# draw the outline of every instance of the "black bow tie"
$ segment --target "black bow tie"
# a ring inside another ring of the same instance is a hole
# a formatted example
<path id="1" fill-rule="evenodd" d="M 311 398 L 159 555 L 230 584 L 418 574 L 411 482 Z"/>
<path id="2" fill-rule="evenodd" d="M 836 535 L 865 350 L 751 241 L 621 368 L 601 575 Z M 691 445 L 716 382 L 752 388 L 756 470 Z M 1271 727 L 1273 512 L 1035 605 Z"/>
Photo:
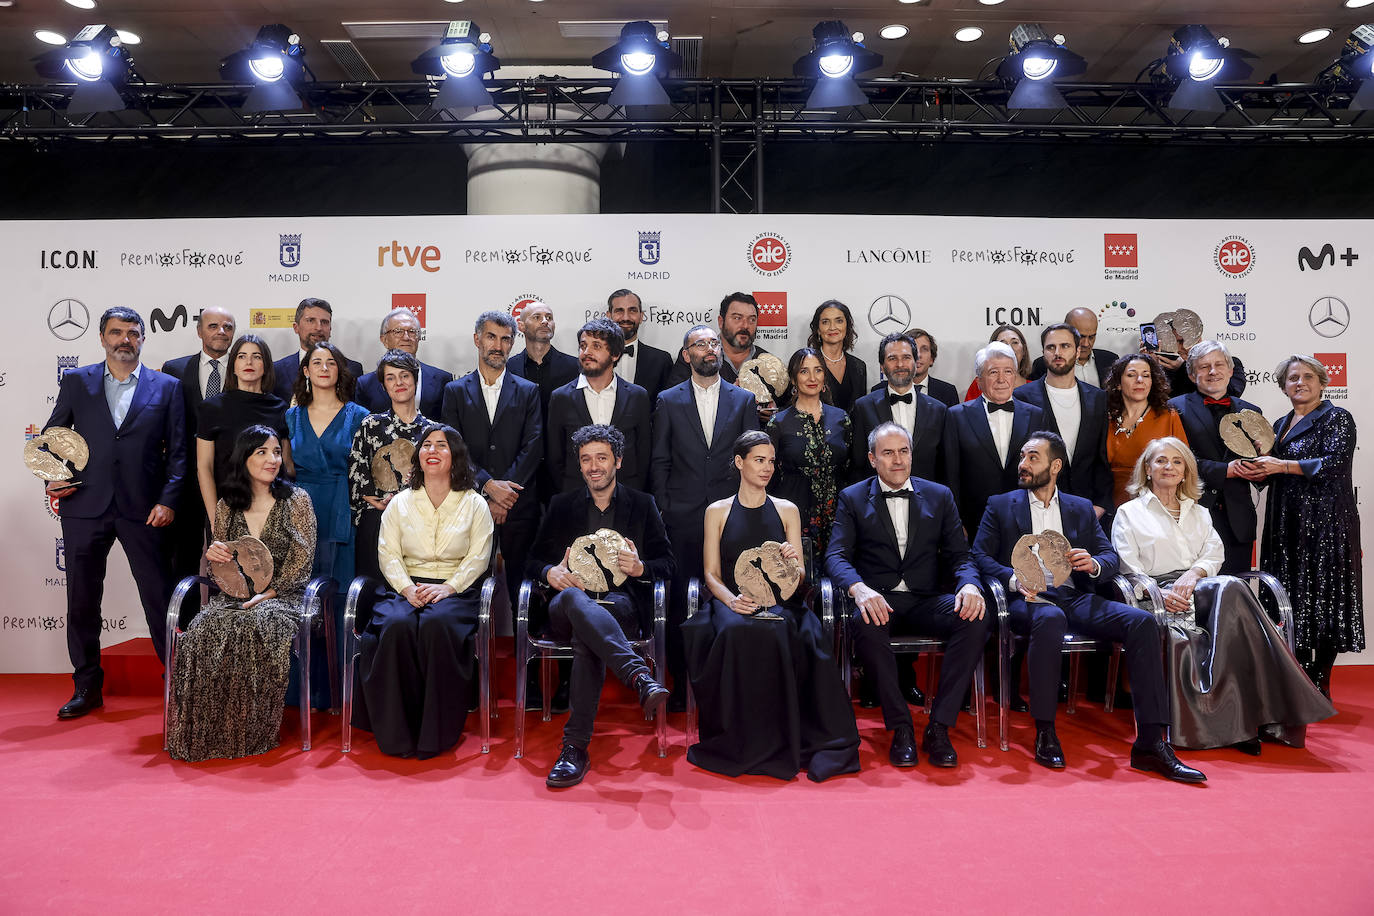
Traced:
<path id="1" fill-rule="evenodd" d="M 884 499 L 911 499 L 913 491 L 906 489 L 891 491 L 883 491 L 882 495 Z"/>
<path id="2" fill-rule="evenodd" d="M 627 344 L 624 348 L 624 355 L 629 356 L 634 356 L 635 352 L 635 344 Z"/>
<path id="3" fill-rule="evenodd" d="M 897 394 L 889 392 L 887 396 L 887 403 L 890 405 L 897 403 L 904 403 L 909 404 L 913 403 L 913 394 L 909 392 L 905 394 Z"/>
<path id="4" fill-rule="evenodd" d="M 1003 411 L 1014 413 L 1014 406 L 1012 401 L 1008 401 L 1003 403 L 994 403 L 989 401 L 985 401 L 988 412 Z"/>

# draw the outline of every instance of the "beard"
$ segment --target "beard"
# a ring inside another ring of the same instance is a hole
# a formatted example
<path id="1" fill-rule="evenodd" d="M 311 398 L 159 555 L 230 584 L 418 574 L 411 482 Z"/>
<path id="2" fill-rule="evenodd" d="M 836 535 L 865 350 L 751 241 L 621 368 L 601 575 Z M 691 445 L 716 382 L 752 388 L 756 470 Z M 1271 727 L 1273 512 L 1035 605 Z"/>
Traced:
<path id="1" fill-rule="evenodd" d="M 1033 490 L 1041 488 L 1048 485 L 1051 480 L 1051 473 L 1048 468 L 1037 475 L 1033 473 L 1027 474 L 1018 473 L 1018 485 L 1019 489 Z"/>
<path id="2" fill-rule="evenodd" d="M 699 357 L 694 357 L 690 359 L 690 365 L 693 371 L 699 375 L 709 377 L 717 375 L 720 369 L 720 358 L 713 355 Z"/>

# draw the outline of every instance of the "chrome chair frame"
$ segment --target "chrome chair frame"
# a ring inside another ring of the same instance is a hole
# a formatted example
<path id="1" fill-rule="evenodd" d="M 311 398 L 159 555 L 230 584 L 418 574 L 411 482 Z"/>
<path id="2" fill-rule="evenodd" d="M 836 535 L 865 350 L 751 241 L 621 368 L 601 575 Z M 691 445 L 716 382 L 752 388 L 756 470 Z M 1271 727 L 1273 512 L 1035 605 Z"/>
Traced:
<path id="1" fill-rule="evenodd" d="M 320 576 L 310 580 L 305 589 L 301 620 L 293 642 L 293 649 L 298 659 L 300 696 L 305 700 L 300 707 L 301 750 L 310 751 L 312 744 L 312 720 L 310 698 L 311 633 L 317 625 L 323 624 L 326 647 L 332 658 L 335 652 L 334 627 L 330 625 L 333 606 L 337 593 L 337 584 L 333 578 Z M 198 605 L 182 624 L 187 600 L 204 585 L 207 589 L 206 596 L 221 591 L 211 578 L 197 575 L 183 578 L 176 586 L 169 602 L 166 624 L 167 652 L 164 682 L 164 751 L 169 749 L 167 737 L 174 720 L 174 714 L 171 702 L 177 645 L 186 628 L 204 605 Z"/>
<path id="2" fill-rule="evenodd" d="M 552 721 L 551 699 L 554 688 L 551 661 L 555 659 L 572 659 L 575 653 L 571 642 L 556 640 L 548 636 L 531 636 L 529 630 L 529 614 L 531 601 L 539 593 L 546 602 L 551 599 L 552 588 L 527 578 L 522 581 L 518 596 L 515 624 L 516 720 L 516 759 L 524 757 L 526 717 L 527 673 L 533 650 L 537 650 L 541 662 L 542 722 Z M 666 639 L 667 581 L 655 578 L 652 582 L 652 635 L 646 638 L 630 639 L 631 646 L 651 663 L 655 676 L 661 680 L 666 670 Z M 667 757 L 668 725 L 666 707 L 661 707 L 654 717 L 659 757 Z"/>

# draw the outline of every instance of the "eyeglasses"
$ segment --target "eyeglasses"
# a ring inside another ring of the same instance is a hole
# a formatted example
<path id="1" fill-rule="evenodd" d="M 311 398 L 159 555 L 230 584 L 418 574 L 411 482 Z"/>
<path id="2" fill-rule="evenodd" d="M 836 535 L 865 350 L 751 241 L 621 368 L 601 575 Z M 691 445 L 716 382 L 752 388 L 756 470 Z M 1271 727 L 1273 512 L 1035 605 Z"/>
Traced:
<path id="1" fill-rule="evenodd" d="M 715 339 L 706 339 L 697 341 L 689 345 L 687 349 L 694 350 L 700 352 L 706 352 L 709 350 L 717 350 L 721 349 L 721 344 L 719 340 Z"/>
<path id="2" fill-rule="evenodd" d="M 419 339 L 419 331 L 411 328 L 395 328 L 387 330 L 386 334 L 411 339 Z"/>

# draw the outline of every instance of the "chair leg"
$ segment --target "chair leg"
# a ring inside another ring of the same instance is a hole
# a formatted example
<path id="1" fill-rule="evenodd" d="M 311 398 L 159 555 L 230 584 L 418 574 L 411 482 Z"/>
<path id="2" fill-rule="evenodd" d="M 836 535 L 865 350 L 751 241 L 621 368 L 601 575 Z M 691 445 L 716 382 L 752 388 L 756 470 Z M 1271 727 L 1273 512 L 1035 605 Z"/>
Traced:
<path id="1" fill-rule="evenodd" d="M 296 637 L 298 649 L 297 653 L 300 669 L 300 683 L 299 708 L 302 751 L 310 751 L 312 742 L 311 729 L 311 701 L 310 684 L 312 616 L 303 616 Z"/>
<path id="2" fill-rule="evenodd" d="M 356 658 L 353 645 L 354 640 L 346 632 L 345 639 L 347 645 L 342 673 L 341 696 L 341 751 L 346 754 L 351 751 L 353 694 L 353 680 L 355 672 Z"/>
<path id="3" fill-rule="evenodd" d="M 322 622 L 325 630 L 324 639 L 327 655 L 330 695 L 331 713 L 339 708 L 333 704 L 341 695 L 340 685 L 339 654 L 337 642 L 336 624 L 333 615 L 333 601 L 325 601 L 322 606 L 325 612 Z"/>
<path id="4" fill-rule="evenodd" d="M 551 721 L 551 702 L 553 689 L 552 666 L 555 664 L 552 659 L 545 651 L 540 650 L 540 673 L 542 696 L 542 721 L 547 722 Z"/>
<path id="5" fill-rule="evenodd" d="M 972 699 L 974 707 L 977 741 L 977 747 L 982 748 L 987 748 L 987 728 L 985 702 L 985 662 L 981 656 L 975 667 L 973 678 L 973 694 Z"/>
<path id="6" fill-rule="evenodd" d="M 686 743 L 689 748 L 699 740 L 698 729 L 697 712 L 694 694 L 689 680 L 687 687 L 686 710 L 686 725 L 685 729 Z"/>
<path id="7" fill-rule="evenodd" d="M 529 658 L 529 642 L 522 631 L 516 635 L 516 680 L 514 717 L 515 721 L 516 740 L 515 759 L 524 757 L 524 748 L 526 721 L 527 715 L 525 709 L 527 697 L 527 673 Z"/>
<path id="8" fill-rule="evenodd" d="M 1078 691 L 1080 668 L 1081 653 L 1074 652 L 1070 654 L 1069 664 L 1070 668 L 1067 701 L 1067 713 L 1071 715 L 1076 714 L 1076 702 Z"/>
<path id="9" fill-rule="evenodd" d="M 933 707 L 933 700 L 938 682 L 937 665 L 937 653 L 932 652 L 926 654 L 926 683 L 924 712 L 927 717 L 931 715 Z"/>
<path id="10" fill-rule="evenodd" d="M 491 743 L 491 629 L 488 597 L 487 606 L 479 616 L 477 643 L 479 690 L 479 710 L 481 734 L 481 753 L 486 754 L 490 753 Z"/>
<path id="11" fill-rule="evenodd" d="M 1114 645 L 1108 668 L 1107 677 L 1106 695 L 1104 705 L 1105 711 L 1109 713 L 1114 712 L 1115 698 L 1119 683 L 1120 662 L 1123 648 L 1119 645 Z"/>
<path id="12" fill-rule="evenodd" d="M 179 635 L 175 629 L 169 629 L 167 634 L 166 651 L 166 663 L 164 679 L 164 740 L 163 751 L 170 751 L 168 739 L 173 720 L 172 703 L 173 677 L 175 669 L 176 648 Z"/>
<path id="13" fill-rule="evenodd" d="M 1008 681 L 1008 657 L 1010 653 L 1010 638 L 1003 623 L 999 628 L 999 641 L 997 657 L 999 681 L 998 687 L 999 697 L 998 709 L 999 741 L 1000 749 L 1004 752 L 1009 751 L 1009 710 L 1011 686 Z"/>

